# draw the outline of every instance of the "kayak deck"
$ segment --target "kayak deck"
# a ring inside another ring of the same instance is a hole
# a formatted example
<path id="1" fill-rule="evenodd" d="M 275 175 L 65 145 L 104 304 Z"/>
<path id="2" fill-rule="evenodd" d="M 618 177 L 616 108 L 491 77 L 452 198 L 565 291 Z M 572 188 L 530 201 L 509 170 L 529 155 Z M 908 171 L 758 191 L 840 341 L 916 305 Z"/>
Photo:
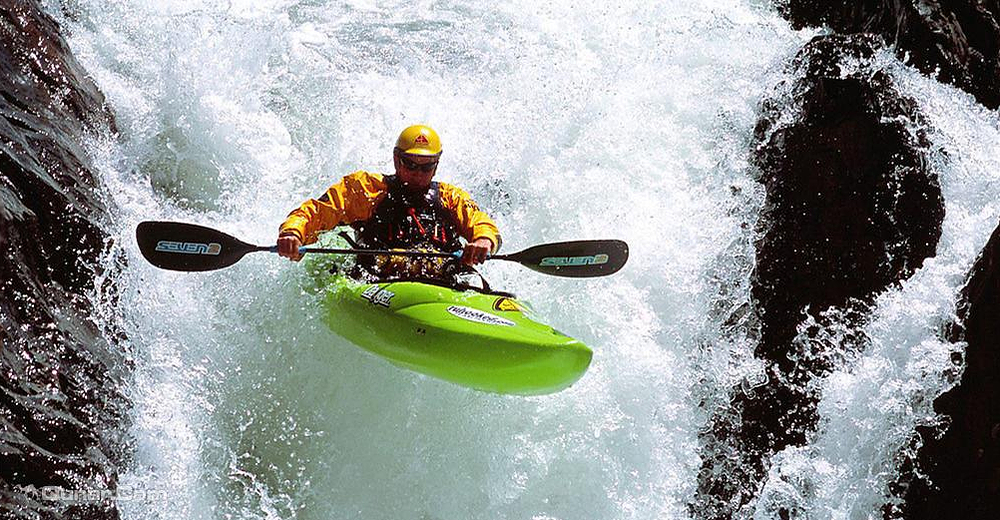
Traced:
<path id="1" fill-rule="evenodd" d="M 474 389 L 505 394 L 532 395 L 552 393 L 567 388 L 579 379 L 589 366 L 593 353 L 587 346 L 533 319 L 533 313 L 528 306 L 507 295 L 457 290 L 441 286 L 411 281 L 364 283 L 335 275 L 325 297 L 326 320 L 331 329 L 355 344 L 396 364 L 414 371 Z"/>

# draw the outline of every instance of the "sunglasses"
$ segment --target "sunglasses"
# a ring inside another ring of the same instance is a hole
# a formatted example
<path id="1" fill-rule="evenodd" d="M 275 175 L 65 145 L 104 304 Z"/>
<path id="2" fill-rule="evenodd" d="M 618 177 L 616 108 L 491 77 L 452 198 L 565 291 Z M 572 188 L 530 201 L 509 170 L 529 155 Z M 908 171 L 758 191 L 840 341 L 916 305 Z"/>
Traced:
<path id="1" fill-rule="evenodd" d="M 403 166 L 408 170 L 426 173 L 433 171 L 438 166 L 438 161 L 435 161 L 423 164 L 415 162 L 408 158 L 402 154 L 397 154 Z"/>

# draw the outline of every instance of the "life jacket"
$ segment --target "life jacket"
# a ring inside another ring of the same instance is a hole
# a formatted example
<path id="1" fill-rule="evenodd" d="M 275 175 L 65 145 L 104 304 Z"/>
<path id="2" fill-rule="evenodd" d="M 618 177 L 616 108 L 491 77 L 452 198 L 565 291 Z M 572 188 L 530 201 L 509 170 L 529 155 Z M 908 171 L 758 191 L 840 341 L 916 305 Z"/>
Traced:
<path id="1" fill-rule="evenodd" d="M 384 176 L 387 194 L 378 204 L 368 220 L 353 223 L 357 242 L 361 247 L 377 249 L 408 249 L 420 247 L 429 247 L 450 253 L 462 248 L 454 216 L 443 206 L 438 182 L 433 182 L 423 195 L 415 195 L 407 191 L 396 175 Z"/>

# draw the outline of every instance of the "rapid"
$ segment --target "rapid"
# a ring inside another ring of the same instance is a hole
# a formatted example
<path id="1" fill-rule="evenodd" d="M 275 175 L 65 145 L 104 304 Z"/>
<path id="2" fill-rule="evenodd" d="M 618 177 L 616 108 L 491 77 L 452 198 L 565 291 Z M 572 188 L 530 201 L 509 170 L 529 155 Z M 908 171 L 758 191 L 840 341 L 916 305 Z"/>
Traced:
<path id="1" fill-rule="evenodd" d="M 724 0 L 609 3 L 547 2 L 206 1 L 52 2 L 46 7 L 63 25 L 74 53 L 93 76 L 117 115 L 122 135 L 89 143 L 118 220 L 117 247 L 107 262 L 127 260 L 118 282 L 128 351 L 136 370 L 129 393 L 135 404 L 129 435 L 134 459 L 122 470 L 121 484 L 156 493 L 118 503 L 124 519 L 260 518 L 345 519 L 686 519 L 701 461 L 698 435 L 731 386 L 756 373 L 749 282 L 754 265 L 755 225 L 764 197 L 749 162 L 758 106 L 786 78 L 785 65 L 815 31 L 793 31 L 764 0 Z M 492 285 L 528 300 L 548 323 L 594 348 L 593 366 L 575 386 L 555 395 L 527 398 L 480 393 L 402 370 L 344 341 L 322 324 L 318 297 L 301 265 L 258 253 L 225 270 L 195 274 L 158 271 L 140 257 L 133 232 L 142 220 L 180 220 L 212 226 L 254 243 L 270 244 L 287 212 L 355 169 L 389 172 L 392 142 L 401 128 L 420 121 L 436 127 L 445 146 L 437 179 L 465 188 L 498 222 L 508 253 L 542 242 L 615 237 L 629 242 L 632 257 L 621 274 L 585 280 L 551 278 L 499 261 L 481 268 Z M 900 287 L 883 293 L 865 330 L 873 343 L 825 380 L 820 429 L 809 445 L 780 452 L 752 512 L 756 518 L 774 518 L 768 504 L 794 503 L 812 518 L 882 518 L 879 509 L 915 425 L 935 422 L 931 401 L 947 387 L 952 353 L 963 347 L 940 340 L 940 328 L 955 316 L 955 295 L 1000 215 L 1000 120 L 966 94 L 925 77 L 886 54 L 884 66 L 929 119 L 947 211 L 937 255 Z M 832 342 L 851 332 L 829 327 L 815 340 Z"/>

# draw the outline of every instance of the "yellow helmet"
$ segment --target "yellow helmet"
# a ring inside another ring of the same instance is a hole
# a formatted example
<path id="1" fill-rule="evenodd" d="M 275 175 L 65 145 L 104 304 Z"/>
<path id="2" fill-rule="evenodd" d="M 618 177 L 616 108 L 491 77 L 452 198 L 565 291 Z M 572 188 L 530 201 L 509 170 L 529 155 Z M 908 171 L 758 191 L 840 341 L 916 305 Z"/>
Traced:
<path id="1" fill-rule="evenodd" d="M 402 153 L 414 155 L 431 156 L 440 155 L 442 150 L 440 139 L 437 133 L 430 127 L 423 125 L 414 125 L 408 127 L 402 131 L 397 140 L 395 148 Z"/>

